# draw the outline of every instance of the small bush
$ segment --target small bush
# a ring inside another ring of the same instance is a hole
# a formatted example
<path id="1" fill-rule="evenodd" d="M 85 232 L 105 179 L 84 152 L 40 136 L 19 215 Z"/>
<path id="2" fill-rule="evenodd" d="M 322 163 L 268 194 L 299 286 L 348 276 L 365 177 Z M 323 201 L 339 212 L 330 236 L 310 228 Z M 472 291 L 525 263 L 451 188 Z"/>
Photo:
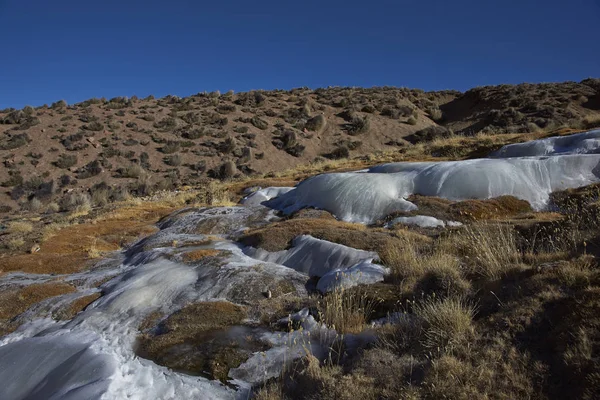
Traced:
<path id="1" fill-rule="evenodd" d="M 219 177 L 221 180 L 225 180 L 233 178 L 236 174 L 237 172 L 237 168 L 234 162 L 232 161 L 226 161 L 220 166 L 219 171 Z"/>
<path id="2" fill-rule="evenodd" d="M 159 121 L 154 124 L 154 127 L 164 132 L 173 130 L 177 125 L 176 119 L 172 117 L 165 117 Z"/>
<path id="3" fill-rule="evenodd" d="M 352 119 L 352 120 L 346 127 L 347 132 L 352 135 L 355 135 L 367 132 L 370 128 L 370 120 L 368 116 L 363 117 L 357 116 Z"/>
<path id="4" fill-rule="evenodd" d="M 327 121 L 324 115 L 318 115 L 308 120 L 305 125 L 305 128 L 310 131 L 321 132 L 326 126 Z"/>
<path id="5" fill-rule="evenodd" d="M 181 157 L 179 154 L 175 154 L 168 156 L 163 159 L 164 163 L 170 166 L 176 167 L 181 165 L 182 162 Z"/>
<path id="6" fill-rule="evenodd" d="M 143 168 L 140 165 L 136 164 L 132 164 L 128 166 L 127 167 L 118 169 L 118 171 L 119 177 L 126 178 L 138 178 L 144 174 L 145 172 Z"/>
<path id="7" fill-rule="evenodd" d="M 174 141 L 167 141 L 164 146 L 159 149 L 162 153 L 166 154 L 170 154 L 175 153 L 179 151 L 181 146 L 180 142 Z"/>
<path id="8" fill-rule="evenodd" d="M 77 178 L 80 179 L 86 179 L 97 175 L 101 173 L 103 170 L 101 163 L 97 160 L 94 160 L 84 166 L 77 171 Z"/>
<path id="9" fill-rule="evenodd" d="M 257 116 L 254 116 L 251 120 L 251 124 L 257 128 L 262 130 L 266 130 L 267 129 L 269 125 L 268 122 L 262 119 Z"/>
<path id="10" fill-rule="evenodd" d="M 180 117 L 183 121 L 191 125 L 196 124 L 200 122 L 200 118 L 198 114 L 193 112 L 190 112 L 185 114 Z"/>
<path id="11" fill-rule="evenodd" d="M 82 126 L 82 130 L 83 129 L 91 131 L 101 131 L 104 129 L 104 125 L 101 123 L 97 121 L 94 121 L 90 123 Z"/>
<path id="12" fill-rule="evenodd" d="M 25 132 L 21 134 L 17 134 L 9 137 L 4 137 L 0 139 L 0 150 L 12 150 L 26 145 L 31 141 L 29 137 Z"/>
<path id="13" fill-rule="evenodd" d="M 58 160 L 54 162 L 54 165 L 59 168 L 63 169 L 67 169 L 77 164 L 78 158 L 77 160 L 77 155 L 73 154 L 74 155 L 68 154 L 60 154 Z"/>
<path id="14" fill-rule="evenodd" d="M 59 204 L 62 211 L 68 211 L 85 212 L 91 210 L 91 200 L 90 196 L 86 193 L 71 193 L 62 198 Z"/>
<path id="15" fill-rule="evenodd" d="M 331 159 L 340 159 L 347 158 L 350 156 L 350 152 L 347 146 L 340 146 L 335 149 L 330 153 L 324 155 L 324 157 Z"/>

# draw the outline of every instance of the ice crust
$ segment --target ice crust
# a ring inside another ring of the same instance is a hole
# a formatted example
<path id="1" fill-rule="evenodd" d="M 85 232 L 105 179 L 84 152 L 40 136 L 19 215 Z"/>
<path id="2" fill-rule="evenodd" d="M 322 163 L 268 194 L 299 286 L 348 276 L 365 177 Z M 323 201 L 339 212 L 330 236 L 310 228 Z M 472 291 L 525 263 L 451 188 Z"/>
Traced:
<path id="1" fill-rule="evenodd" d="M 196 233 L 199 226 L 233 234 L 243 227 L 263 224 L 260 218 L 270 218 L 269 213 L 241 207 L 219 207 L 221 208 L 181 210 L 160 222 L 160 231 L 137 243 L 123 253 L 118 253 L 111 262 L 101 262 L 90 271 L 63 277 L 80 286 L 79 296 L 101 289 L 103 296 L 69 322 L 58 322 L 45 318 L 24 324 L 18 331 L 0 338 L 0 399 L 148 399 L 246 399 L 251 385 L 278 374 L 285 364 L 305 354 L 308 348 L 316 354 L 324 353 L 334 332 L 312 320 L 305 323 L 305 330 L 293 334 L 264 332 L 260 339 L 272 345 L 272 349 L 254 355 L 230 373 L 232 386 L 200 377 L 178 373 L 136 356 L 134 349 L 139 324 L 152 311 L 159 310 L 169 314 L 194 301 L 227 300 L 240 303 L 246 298 L 264 298 L 262 292 L 271 285 L 283 281 L 294 286 L 299 295 L 306 295 L 305 286 L 308 276 L 284 265 L 256 260 L 243 253 L 241 247 L 224 235 L 212 237 L 213 242 L 207 243 L 207 235 Z M 26 285 L 56 279 L 55 275 L 4 274 L 0 279 L 0 287 L 10 284 Z M 181 263 L 181 254 L 203 248 L 221 250 L 223 255 L 218 262 L 202 259 L 193 263 Z M 70 299 L 68 294 L 47 300 L 48 313 L 56 306 Z M 109 276 L 116 276 L 97 289 L 90 283 Z"/>
<path id="2" fill-rule="evenodd" d="M 246 254 L 257 259 L 283 265 L 312 277 L 318 277 L 317 289 L 324 293 L 341 288 L 346 288 L 362 284 L 368 284 L 383 281 L 384 277 L 389 271 L 384 267 L 371 262 L 378 257 L 377 253 L 359 250 L 339 244 L 315 238 L 309 235 L 302 235 L 295 238 L 290 249 L 276 252 L 269 252 L 263 249 L 250 247 L 243 249 Z"/>
<path id="3" fill-rule="evenodd" d="M 583 186 L 600 181 L 600 155 L 561 155 L 550 157 L 532 157 L 497 159 L 479 159 L 448 162 L 391 163 L 374 167 L 363 173 L 333 173 L 314 176 L 302 182 L 293 190 L 265 202 L 267 206 L 289 214 L 304 208 L 312 207 L 329 211 L 340 220 L 370 224 L 396 211 L 412 211 L 417 207 L 405 199 L 412 194 L 442 197 L 450 200 L 485 199 L 506 195 L 511 195 L 527 201 L 538 211 L 548 206 L 549 194 L 554 191 Z"/>
<path id="4" fill-rule="evenodd" d="M 111 255 L 90 270 L 63 276 L 11 273 L 0 276 L 0 290 L 61 279 L 77 286 L 77 292 L 49 298 L 35 305 L 16 319 L 20 323 L 26 321 L 18 330 L 0 339 L 0 399 L 246 399 L 252 386 L 278 375 L 284 366 L 309 351 L 319 358 L 336 337 L 336 332 L 319 323 L 305 309 L 289 317 L 304 328 L 290 333 L 262 332 L 260 339 L 272 346 L 269 350 L 255 354 L 237 368 L 230 370 L 231 385 L 173 371 L 136 356 L 134 350 L 139 323 L 150 313 L 157 310 L 169 314 L 192 302 L 222 300 L 238 303 L 261 296 L 263 291 L 281 282 L 289 283 L 303 296 L 308 277 L 318 277 L 317 289 L 323 292 L 382 280 L 388 270 L 374 262 L 378 254 L 351 248 L 305 235 L 295 238 L 290 249 L 278 252 L 240 247 L 234 239 L 246 227 L 264 224 L 274 216 L 264 205 L 288 214 L 306 207 L 325 209 L 345 221 L 372 223 L 396 211 L 412 211 L 417 207 L 405 199 L 412 194 L 439 196 L 453 200 L 493 198 L 502 195 L 512 195 L 528 201 L 538 210 L 547 206 L 550 192 L 600 182 L 600 129 L 568 137 L 552 138 L 502 148 L 488 159 L 448 162 L 395 163 L 378 166 L 360 172 L 323 174 L 308 179 L 293 188 L 262 188 L 246 198 L 244 207 L 222 207 L 180 210 L 159 223 L 159 231 L 122 252 Z M 76 299 L 101 291 L 103 296 L 69 321 L 59 323 L 50 318 L 53 312 Z M 222 251 L 219 260 L 202 259 L 192 263 L 183 261 L 183 253 L 206 248 Z M 442 221 L 421 215 L 391 221 L 402 223 L 412 222 L 422 226 L 439 226 Z M 345 349 L 374 340 L 370 335 L 344 335 Z M 402 314 L 373 323 L 413 323 Z M 98 289 L 96 282 L 110 279 Z"/>
<path id="5" fill-rule="evenodd" d="M 566 136 L 551 137 L 522 143 L 507 145 L 492 153 L 489 157 L 496 158 L 520 157 L 533 156 L 560 155 L 573 154 L 596 154 L 600 153 L 600 129 L 590 131 Z"/>

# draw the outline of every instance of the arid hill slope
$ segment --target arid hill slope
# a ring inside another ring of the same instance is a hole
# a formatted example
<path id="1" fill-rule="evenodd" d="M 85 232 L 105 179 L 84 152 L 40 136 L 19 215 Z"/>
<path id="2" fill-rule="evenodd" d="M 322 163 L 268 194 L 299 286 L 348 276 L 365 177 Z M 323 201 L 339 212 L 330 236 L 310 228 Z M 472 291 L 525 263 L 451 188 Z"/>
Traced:
<path id="1" fill-rule="evenodd" d="M 91 99 L 73 106 L 60 101 L 46 107 L 0 110 L 0 153 L 3 163 L 0 173 L 2 213 L 21 206 L 40 211 L 50 204 L 54 208 L 67 209 L 82 201 L 75 193 L 89 192 L 100 203 L 123 197 L 125 191 L 138 195 L 146 195 L 157 189 L 169 189 L 203 182 L 207 178 L 227 179 L 237 176 L 276 172 L 325 158 L 348 158 L 406 147 L 416 142 L 451 136 L 451 132 L 466 135 L 478 133 L 529 132 L 563 126 L 585 128 L 593 126 L 600 117 L 600 79 L 590 79 L 577 83 L 504 85 L 476 88 L 463 93 L 455 91 L 427 92 L 402 88 L 332 88 L 312 90 L 307 88 L 241 93 L 202 93 L 188 97 Z"/>

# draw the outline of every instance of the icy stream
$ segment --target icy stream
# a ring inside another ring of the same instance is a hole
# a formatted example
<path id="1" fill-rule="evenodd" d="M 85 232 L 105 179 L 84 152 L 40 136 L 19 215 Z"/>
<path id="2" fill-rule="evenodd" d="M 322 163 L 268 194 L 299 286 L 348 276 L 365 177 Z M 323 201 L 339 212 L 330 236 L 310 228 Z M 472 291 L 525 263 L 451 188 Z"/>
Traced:
<path id="1" fill-rule="evenodd" d="M 412 194 L 438 196 L 453 200 L 490 198 L 510 194 L 528 201 L 537 209 L 546 208 L 550 192 L 600 182 L 600 130 L 583 134 L 508 146 L 493 154 L 495 158 L 450 162 L 395 163 L 373 167 L 361 172 L 323 174 L 307 179 L 293 188 L 266 188 L 249 195 L 240 207 L 223 207 L 180 210 L 160 223 L 158 232 L 136 243 L 125 251 L 112 254 L 88 271 L 65 276 L 37 275 L 14 273 L 0 277 L 0 290 L 63 278 L 77 287 L 79 291 L 44 300 L 17 318 L 23 325 L 16 331 L 0 339 L 0 399 L 227 399 L 246 398 L 251 386 L 278 375 L 284 364 L 309 349 L 316 355 L 322 354 L 336 334 L 315 321 L 305 310 L 295 315 L 304 329 L 291 333 L 257 331 L 261 341 L 269 344 L 270 349 L 253 355 L 238 367 L 229 371 L 230 385 L 177 372 L 136 356 L 134 347 L 139 325 L 152 312 L 158 310 L 168 315 L 193 302 L 223 300 L 239 304 L 251 303 L 282 282 L 293 287 L 298 294 L 305 295 L 309 277 L 318 278 L 317 289 L 325 293 L 336 288 L 381 281 L 387 272 L 386 268 L 373 263 L 378 255 L 303 235 L 296 238 L 289 249 L 278 252 L 239 247 L 234 238 L 246 227 L 262 226 L 275 219 L 274 210 L 289 214 L 306 207 L 325 209 L 344 221 L 372 223 L 396 211 L 412 211 L 417 207 L 405 199 Z M 102 296 L 70 321 L 57 322 L 50 317 L 54 311 L 80 297 L 100 292 Z M 393 221 L 431 227 L 443 226 L 444 222 L 426 217 L 413 217 Z M 220 256 L 185 262 L 184 253 L 205 249 L 218 251 Z M 107 281 L 98 288 L 96 282 Z"/>

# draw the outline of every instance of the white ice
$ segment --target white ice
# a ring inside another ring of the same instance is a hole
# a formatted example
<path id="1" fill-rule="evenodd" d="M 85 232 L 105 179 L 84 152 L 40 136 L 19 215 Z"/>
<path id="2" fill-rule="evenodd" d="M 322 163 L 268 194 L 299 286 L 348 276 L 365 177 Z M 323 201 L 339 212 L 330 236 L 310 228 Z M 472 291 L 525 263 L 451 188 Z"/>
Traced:
<path id="1" fill-rule="evenodd" d="M 261 205 L 265 201 L 267 201 L 273 198 L 281 195 L 293 189 L 293 187 L 267 187 L 269 188 L 259 189 L 242 199 L 241 203 L 248 207 Z"/>
<path id="2" fill-rule="evenodd" d="M 523 157 L 528 156 L 562 155 L 569 154 L 596 154 L 600 153 L 600 129 L 590 131 L 566 136 L 560 136 L 552 137 L 521 143 L 507 145 L 492 153 L 489 157 L 496 158 Z"/>
<path id="3" fill-rule="evenodd" d="M 316 287 L 321 293 L 326 293 L 341 289 L 345 289 L 362 284 L 370 284 L 383 281 L 389 270 L 383 266 L 364 260 L 348 268 L 342 269 L 342 268 L 333 270 L 327 273 L 320 278 Z"/>
<path id="4" fill-rule="evenodd" d="M 533 157 L 498 159 L 482 159 L 448 162 L 393 163 L 370 168 L 368 173 L 336 173 L 317 175 L 302 182 L 290 191 L 264 203 L 268 206 L 289 214 L 301 209 L 311 207 L 327 210 L 341 220 L 371 224 L 393 212 L 414 210 L 416 206 L 405 199 L 412 194 L 441 197 L 452 200 L 485 199 L 506 195 L 511 195 L 529 202 L 535 210 L 544 209 L 548 204 L 549 194 L 554 191 L 586 185 L 600 181 L 600 155 L 566 155 L 550 157 Z"/>
<path id="5" fill-rule="evenodd" d="M 434 217 L 429 216 L 425 216 L 417 215 L 419 216 L 399 217 L 395 218 L 385 225 L 389 228 L 397 224 L 410 225 L 418 226 L 424 228 L 430 228 L 445 227 L 446 223 L 443 221 Z"/>
<path id="6" fill-rule="evenodd" d="M 289 250 L 284 250 L 276 252 L 271 252 L 258 248 L 249 247 L 244 249 L 245 254 L 257 259 L 283 265 L 305 274 L 311 277 L 321 277 L 333 270 L 344 269 L 366 260 L 371 261 L 377 257 L 376 253 L 356 249 L 339 244 L 315 238 L 309 235 L 301 235 L 293 239 L 292 246 Z"/>

